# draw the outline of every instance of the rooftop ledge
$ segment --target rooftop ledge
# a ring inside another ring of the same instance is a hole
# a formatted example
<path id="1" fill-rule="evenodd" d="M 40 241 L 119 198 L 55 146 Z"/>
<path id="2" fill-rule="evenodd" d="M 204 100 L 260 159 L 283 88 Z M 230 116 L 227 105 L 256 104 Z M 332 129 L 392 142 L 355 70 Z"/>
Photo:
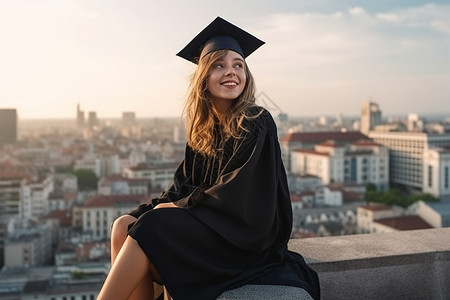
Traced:
<path id="1" fill-rule="evenodd" d="M 289 249 L 301 254 L 314 270 L 318 272 L 321 284 L 322 299 L 385 299 L 450 299 L 450 228 L 432 229 L 394 232 L 390 233 L 370 234 L 300 239 L 294 239 L 289 242 Z"/>

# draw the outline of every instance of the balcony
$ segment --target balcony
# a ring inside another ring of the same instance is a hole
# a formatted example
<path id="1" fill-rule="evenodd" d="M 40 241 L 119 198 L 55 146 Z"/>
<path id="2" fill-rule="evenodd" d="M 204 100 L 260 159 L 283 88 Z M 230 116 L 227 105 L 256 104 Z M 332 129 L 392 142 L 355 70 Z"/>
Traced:
<path id="1" fill-rule="evenodd" d="M 450 299 L 450 228 L 432 229 L 375 234 L 370 234 L 290 240 L 289 249 L 303 255 L 308 263 L 318 272 L 321 283 L 322 300 L 332 299 L 336 300 L 343 299 L 387 300 L 392 299 Z"/>

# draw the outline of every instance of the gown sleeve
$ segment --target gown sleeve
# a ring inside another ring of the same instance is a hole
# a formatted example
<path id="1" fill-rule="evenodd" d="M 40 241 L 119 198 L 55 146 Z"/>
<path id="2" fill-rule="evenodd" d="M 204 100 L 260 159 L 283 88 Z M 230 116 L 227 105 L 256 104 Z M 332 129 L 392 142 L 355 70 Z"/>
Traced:
<path id="1" fill-rule="evenodd" d="M 157 205 L 161 203 L 175 202 L 191 194 L 194 189 L 191 178 L 191 169 L 186 167 L 192 165 L 190 162 L 192 158 L 192 151 L 189 146 L 186 146 L 185 154 L 185 158 L 182 163 L 178 167 L 174 175 L 173 181 L 169 188 L 161 194 L 161 196 L 157 198 L 153 198 L 150 203 L 142 204 L 132 211 L 128 213 L 136 218 L 138 218 L 143 214 L 148 211 L 153 209 Z"/>
<path id="2" fill-rule="evenodd" d="M 276 126 L 270 114 L 265 110 L 256 118 L 250 120 L 250 133 L 243 141 L 244 148 L 238 158 L 230 160 L 230 170 L 219 177 L 214 185 L 203 191 L 198 204 L 187 208 L 189 212 L 232 244 L 248 251 L 260 252 L 276 245 L 285 245 L 289 239 L 292 227 L 292 211 L 285 171 L 281 159 L 281 154 L 278 142 Z"/>

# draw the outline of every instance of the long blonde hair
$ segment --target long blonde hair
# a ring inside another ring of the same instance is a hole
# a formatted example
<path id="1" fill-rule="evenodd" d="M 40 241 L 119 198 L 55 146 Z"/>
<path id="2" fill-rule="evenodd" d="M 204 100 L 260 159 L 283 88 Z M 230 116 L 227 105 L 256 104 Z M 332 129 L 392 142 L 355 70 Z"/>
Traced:
<path id="1" fill-rule="evenodd" d="M 223 119 L 219 120 L 215 114 L 210 99 L 210 94 L 207 87 L 207 80 L 211 72 L 213 65 L 219 60 L 224 58 L 230 50 L 219 50 L 210 53 L 201 58 L 198 63 L 198 66 L 192 76 L 184 109 L 187 125 L 187 141 L 190 147 L 195 150 L 204 155 L 215 155 L 222 147 L 225 141 L 231 137 L 240 138 L 245 129 L 242 125 L 244 119 L 247 117 L 245 113 L 248 108 L 255 105 L 255 85 L 253 77 L 246 63 L 245 64 L 246 83 L 243 91 L 239 97 L 233 101 L 230 110 Z M 220 134 L 219 141 L 215 131 L 216 125 L 220 125 Z"/>

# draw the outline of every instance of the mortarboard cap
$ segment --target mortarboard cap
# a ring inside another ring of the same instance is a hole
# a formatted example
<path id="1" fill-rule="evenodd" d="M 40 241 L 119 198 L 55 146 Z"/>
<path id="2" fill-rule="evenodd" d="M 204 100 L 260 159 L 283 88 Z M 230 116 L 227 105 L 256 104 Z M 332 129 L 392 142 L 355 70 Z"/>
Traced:
<path id="1" fill-rule="evenodd" d="M 205 28 L 176 55 L 179 56 L 194 63 L 197 63 L 199 58 L 211 52 L 225 49 L 232 50 L 240 54 L 244 59 L 264 44 L 264 42 L 238 27 L 219 17 L 218 17 Z"/>

